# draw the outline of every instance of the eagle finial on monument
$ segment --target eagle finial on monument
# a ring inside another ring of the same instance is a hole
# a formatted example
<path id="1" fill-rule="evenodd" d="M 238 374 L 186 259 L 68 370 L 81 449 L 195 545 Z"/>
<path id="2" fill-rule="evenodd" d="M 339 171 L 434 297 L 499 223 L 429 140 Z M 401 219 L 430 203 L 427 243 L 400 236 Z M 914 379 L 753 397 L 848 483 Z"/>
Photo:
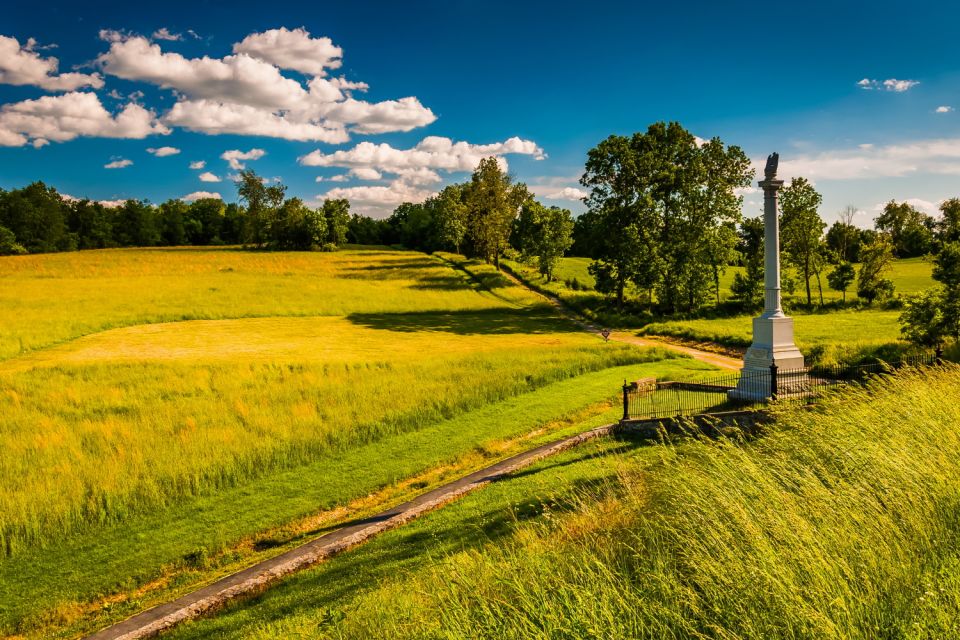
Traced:
<path id="1" fill-rule="evenodd" d="M 778 169 L 779 155 L 776 151 L 768 156 L 765 169 L 765 177 L 768 179 L 772 179 L 776 177 L 777 169 Z"/>

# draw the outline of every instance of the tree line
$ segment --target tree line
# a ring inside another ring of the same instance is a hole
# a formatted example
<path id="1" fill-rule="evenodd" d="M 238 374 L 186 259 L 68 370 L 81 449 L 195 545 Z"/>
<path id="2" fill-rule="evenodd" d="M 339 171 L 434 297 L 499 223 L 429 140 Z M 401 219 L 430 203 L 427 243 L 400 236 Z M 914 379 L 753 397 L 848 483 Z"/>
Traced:
<path id="1" fill-rule="evenodd" d="M 429 253 L 441 250 L 448 250 L 485 260 L 500 269 L 500 259 L 510 251 L 516 251 L 522 259 L 537 265 L 539 271 L 548 281 L 552 279 L 556 265 L 573 243 L 574 220 L 570 210 L 554 207 L 547 207 L 534 198 L 526 184 L 516 181 L 501 168 L 495 157 L 482 159 L 468 181 L 447 185 L 437 194 L 419 203 L 402 203 L 383 221 L 354 215 L 350 223 L 350 240 L 359 244 L 400 245 Z"/>
<path id="2" fill-rule="evenodd" d="M 286 196 L 286 187 L 279 183 L 267 184 L 251 170 L 241 172 L 237 182 L 239 203 L 224 203 L 221 199 L 205 198 L 188 203 L 174 198 L 156 206 L 144 200 L 130 199 L 116 206 L 108 206 L 99 202 L 67 198 L 42 182 L 36 182 L 20 189 L 0 192 L 0 255 L 124 247 L 237 245 L 241 244 L 257 248 L 287 250 L 331 249 L 346 243 L 350 223 L 349 202 L 344 199 L 325 200 L 318 208 L 311 208 L 298 198 Z"/>

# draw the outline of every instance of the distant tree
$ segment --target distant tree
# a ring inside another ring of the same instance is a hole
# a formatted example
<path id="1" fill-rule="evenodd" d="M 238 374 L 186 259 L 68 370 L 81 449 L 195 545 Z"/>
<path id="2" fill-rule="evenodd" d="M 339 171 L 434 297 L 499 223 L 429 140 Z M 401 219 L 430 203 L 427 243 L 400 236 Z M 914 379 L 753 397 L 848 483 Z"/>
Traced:
<path id="1" fill-rule="evenodd" d="M 428 199 L 425 203 L 426 208 L 431 212 L 431 216 L 436 226 L 436 237 L 439 242 L 459 254 L 468 230 L 468 205 L 466 201 L 466 190 L 464 185 L 453 184 L 443 188 L 438 195 Z"/>
<path id="2" fill-rule="evenodd" d="M 899 203 L 892 200 L 885 205 L 882 214 L 875 219 L 875 226 L 878 231 L 886 233 L 890 236 L 893 246 L 894 256 L 901 258 L 920 256 L 930 253 L 933 239 L 932 229 L 934 225 L 933 219 L 906 202 Z"/>
<path id="3" fill-rule="evenodd" d="M 224 244 L 234 245 L 243 243 L 246 224 L 246 214 L 242 207 L 235 203 L 230 203 L 225 206 L 220 231 L 220 238 Z"/>
<path id="4" fill-rule="evenodd" d="M 225 206 L 222 200 L 218 198 L 202 198 L 191 203 L 184 215 L 184 223 L 188 242 L 192 245 L 199 245 L 222 244 L 220 234 L 224 218 Z"/>
<path id="5" fill-rule="evenodd" d="M 941 218 L 936 224 L 937 240 L 942 243 L 960 242 L 960 198 L 952 198 L 942 202 L 940 206 Z"/>
<path id="6" fill-rule="evenodd" d="M 246 203 L 247 212 L 244 242 L 259 248 L 263 247 L 270 241 L 270 231 L 278 209 L 283 203 L 287 187 L 279 183 L 269 186 L 252 170 L 242 170 L 236 181 L 239 197 L 241 201 Z"/>
<path id="7" fill-rule="evenodd" d="M 846 292 L 853 283 L 856 278 L 856 271 L 852 263 L 842 261 L 837 264 L 827 277 L 828 283 L 831 288 L 836 291 L 842 292 L 843 300 L 846 303 Z"/>
<path id="8" fill-rule="evenodd" d="M 70 232 L 76 236 L 78 249 L 93 249 L 110 247 L 114 245 L 113 234 L 113 223 L 111 211 L 99 203 L 84 199 L 71 202 L 68 207 L 67 222 Z"/>
<path id="9" fill-rule="evenodd" d="M 889 270 L 893 260 L 893 246 L 887 234 L 880 234 L 871 242 L 862 246 L 860 251 L 861 265 L 857 282 L 857 295 L 871 304 L 876 300 L 892 297 L 894 290 L 894 286 L 891 280 L 885 277 Z"/>
<path id="10" fill-rule="evenodd" d="M 428 209 L 425 203 L 403 203 L 397 207 L 389 220 L 390 225 L 394 230 L 395 237 L 399 243 L 409 248 L 426 252 L 432 252 L 438 248 L 437 229 L 435 222 L 432 216 L 432 209 Z"/>
<path id="11" fill-rule="evenodd" d="M 735 274 L 731 289 L 734 299 L 738 300 L 745 309 L 754 309 L 762 306 L 764 294 L 764 222 L 762 218 L 745 218 L 741 223 L 738 234 L 737 248 L 744 271 Z"/>
<path id="12" fill-rule="evenodd" d="M 0 255 L 4 256 L 15 255 L 21 255 L 26 253 L 26 249 L 22 245 L 18 243 L 16 238 L 12 231 L 0 225 Z"/>
<path id="13" fill-rule="evenodd" d="M 322 206 L 322 211 L 326 224 L 326 241 L 328 248 L 333 247 L 338 247 L 346 243 L 350 218 L 350 202 L 346 199 L 326 199 Z"/>
<path id="14" fill-rule="evenodd" d="M 819 264 L 822 259 L 824 223 L 818 212 L 818 208 L 822 201 L 822 197 L 804 177 L 793 178 L 790 184 L 781 192 L 781 239 L 782 247 L 791 263 L 796 267 L 805 284 L 807 304 L 812 304 L 810 279 L 819 272 Z"/>
<path id="15" fill-rule="evenodd" d="M 348 224 L 348 243 L 363 245 L 377 245 L 385 243 L 384 235 L 385 221 L 381 220 L 377 220 L 370 217 L 359 214 L 353 214 Z"/>
<path id="16" fill-rule="evenodd" d="M 556 207 L 545 207 L 531 197 L 521 208 L 517 223 L 517 234 L 522 257 L 526 261 L 535 262 L 539 272 L 548 282 L 552 281 L 556 265 L 572 243 L 573 220 L 570 211 Z"/>
<path id="17" fill-rule="evenodd" d="M 113 230 L 116 243 L 121 246 L 127 246 L 148 247 L 157 245 L 161 240 L 158 215 L 156 209 L 145 201 L 129 199 L 117 209 Z"/>
<path id="18" fill-rule="evenodd" d="M 466 188 L 467 220 L 468 235 L 473 245 L 475 253 L 499 270 L 501 254 L 508 248 L 513 224 L 520 207 L 529 197 L 529 192 L 525 184 L 513 182 L 512 178 L 501 169 L 497 159 L 493 156 L 481 160 Z"/>
<path id="19" fill-rule="evenodd" d="M 178 246 L 187 244 L 188 240 L 185 224 L 189 206 L 180 199 L 170 199 L 160 205 L 158 213 L 160 230 L 161 243 L 170 246 Z"/>
<path id="20" fill-rule="evenodd" d="M 826 245 L 838 263 L 843 262 L 857 262 L 861 240 L 861 230 L 852 224 L 845 222 L 842 218 L 829 227 L 826 236 Z"/>
<path id="21" fill-rule="evenodd" d="M 0 226 L 5 227 L 15 235 L 19 244 L 31 253 L 76 249 L 76 238 L 68 233 L 66 222 L 68 207 L 54 188 L 49 187 L 42 182 L 35 182 L 25 187 L 2 193 L 0 197 Z"/>
<path id="22" fill-rule="evenodd" d="M 307 251 L 315 247 L 323 246 L 329 239 L 326 218 L 323 213 L 314 210 L 306 206 L 301 199 L 293 197 L 285 200 L 283 204 L 279 207 L 271 231 L 270 247 L 274 249 Z"/>
<path id="23" fill-rule="evenodd" d="M 906 339 L 916 344 L 929 347 L 938 346 L 949 340 L 960 340 L 960 242 L 948 242 L 942 246 L 934 261 L 933 277 L 940 285 L 908 300 L 900 317 L 901 331 Z"/>

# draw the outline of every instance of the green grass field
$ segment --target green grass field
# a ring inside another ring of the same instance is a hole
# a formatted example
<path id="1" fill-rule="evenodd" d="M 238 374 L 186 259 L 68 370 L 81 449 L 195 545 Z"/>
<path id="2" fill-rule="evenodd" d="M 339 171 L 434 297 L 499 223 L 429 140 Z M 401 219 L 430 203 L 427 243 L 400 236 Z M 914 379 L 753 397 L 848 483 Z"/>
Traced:
<path id="1" fill-rule="evenodd" d="M 216 617 L 184 624 L 172 638 L 584 638 L 948 638 L 960 635 L 960 503 L 960 430 L 960 406 L 942 400 L 957 393 L 960 369 L 908 374 L 866 390 L 853 390 L 811 411 L 783 411 L 760 439 L 750 442 L 681 440 L 670 444 L 646 444 L 629 440 L 603 440 L 550 460 L 290 580 L 256 598 L 237 603 Z"/>
<path id="2" fill-rule="evenodd" d="M 599 340 L 560 317 L 537 297 L 483 265 L 471 265 L 470 274 L 417 252 L 353 250 L 325 254 L 173 249 L 97 251 L 0 259 L 0 322 L 4 328 L 0 367 L 0 476 L 6 480 L 0 499 L 0 633 L 67 637 L 172 596 L 217 575 L 279 551 L 324 525 L 398 501 L 450 475 L 463 473 L 570 426 L 571 416 L 589 417 L 607 412 L 623 378 L 648 375 L 676 378 L 702 375 L 707 366 L 659 352 Z"/>
<path id="3" fill-rule="evenodd" d="M 899 318 L 901 311 L 865 310 L 861 311 L 837 311 L 819 314 L 798 314 L 793 316 L 796 343 L 810 362 L 821 364 L 852 362 L 875 355 L 891 360 L 910 347 L 901 340 Z M 752 339 L 752 317 L 746 315 L 727 318 L 684 320 L 649 323 L 640 332 L 647 335 L 663 335 L 698 342 L 711 342 L 732 347 L 749 347 Z"/>

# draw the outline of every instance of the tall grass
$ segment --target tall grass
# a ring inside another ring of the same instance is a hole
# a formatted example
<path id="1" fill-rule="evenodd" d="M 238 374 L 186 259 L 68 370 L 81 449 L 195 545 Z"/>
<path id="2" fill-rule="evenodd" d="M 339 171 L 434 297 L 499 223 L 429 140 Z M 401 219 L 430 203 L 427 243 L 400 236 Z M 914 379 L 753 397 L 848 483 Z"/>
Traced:
<path id="1" fill-rule="evenodd" d="M 555 337 L 555 344 L 518 350 L 519 341 L 471 354 L 431 355 L 426 340 L 412 341 L 425 351 L 425 358 L 387 357 L 375 361 L 229 364 L 142 363 L 40 368 L 0 377 L 0 475 L 5 481 L 0 496 L 0 545 L 8 555 L 21 548 L 45 543 L 82 528 L 106 524 L 192 496 L 209 493 L 278 468 L 287 468 L 316 459 L 319 455 L 369 442 L 572 376 L 655 357 L 630 348 L 585 342 L 576 333 L 574 338 Z"/>
<path id="2" fill-rule="evenodd" d="M 960 367 L 912 372 L 830 400 L 816 410 L 783 412 L 762 438 L 750 442 L 701 440 L 661 446 L 662 463 L 644 470 L 626 461 L 620 464 L 617 482 L 581 492 L 571 513 L 549 513 L 533 523 L 520 524 L 510 541 L 457 555 L 412 580 L 389 580 L 354 601 L 341 620 L 322 622 L 314 611 L 285 626 L 290 633 L 321 627 L 323 637 L 383 637 L 596 638 L 946 638 L 960 635 L 960 405 L 952 401 L 960 387 Z M 243 635 L 260 636 L 253 625 Z"/>

